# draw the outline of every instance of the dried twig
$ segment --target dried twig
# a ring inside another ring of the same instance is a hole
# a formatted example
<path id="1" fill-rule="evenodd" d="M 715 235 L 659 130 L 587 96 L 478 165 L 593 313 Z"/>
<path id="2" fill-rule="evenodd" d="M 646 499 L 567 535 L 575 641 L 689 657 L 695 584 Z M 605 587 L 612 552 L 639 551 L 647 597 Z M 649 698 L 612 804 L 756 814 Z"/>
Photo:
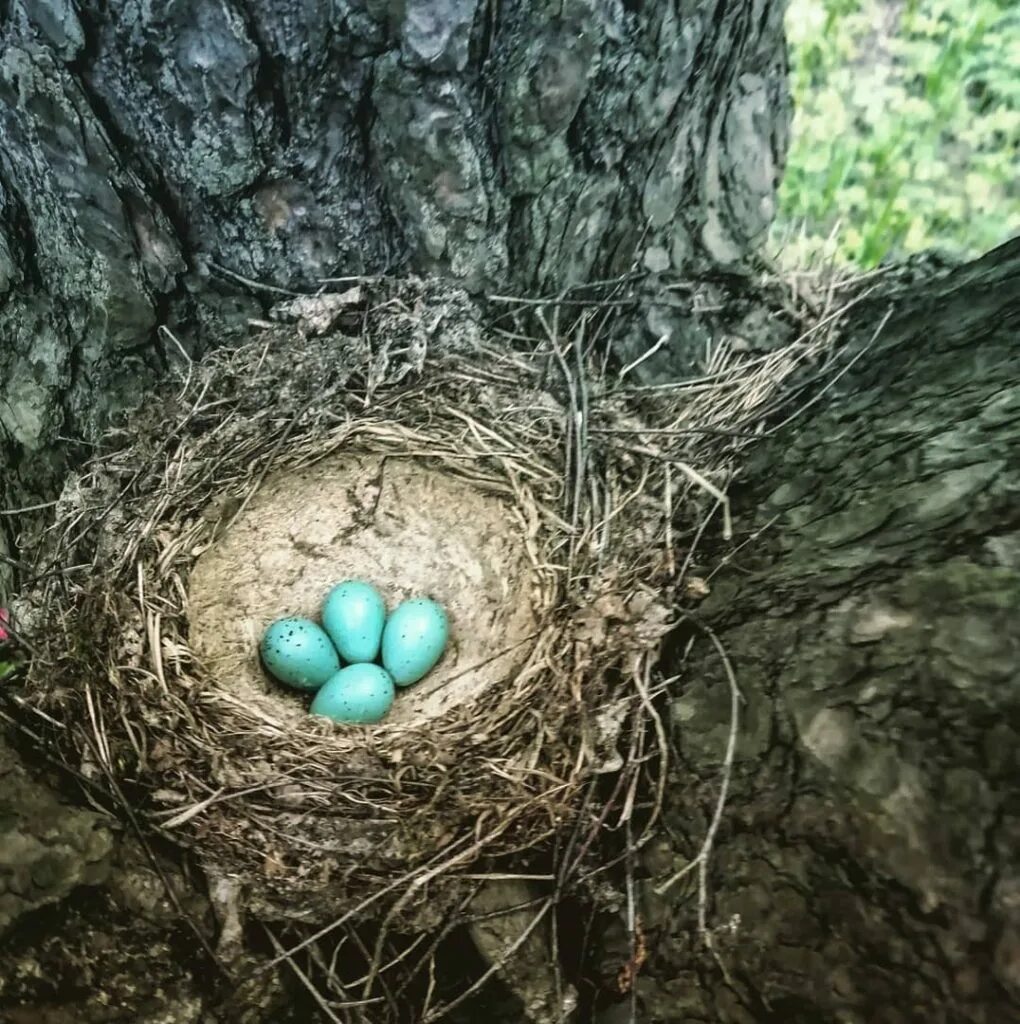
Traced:
<path id="1" fill-rule="evenodd" d="M 707 926 L 707 874 L 710 857 L 726 804 L 730 784 L 739 728 L 739 711 L 742 698 L 732 666 L 724 647 L 714 632 L 705 624 L 689 619 L 702 630 L 716 649 L 722 662 L 730 693 L 730 724 L 726 748 L 723 760 L 719 791 L 712 817 L 704 840 L 697 856 L 683 868 L 654 889 L 656 895 L 663 895 L 678 882 L 693 870 L 698 871 L 698 928 L 700 936 L 708 947 L 712 946 L 711 935 Z"/>
<path id="2" fill-rule="evenodd" d="M 445 1017 L 483 987 L 513 956 L 519 948 L 523 945 L 553 907 L 555 903 L 553 899 L 547 899 L 528 925 L 498 960 L 492 963 L 487 970 L 459 995 L 445 1004 L 430 1011 L 422 1018 L 422 1024 L 433 1024 Z"/>

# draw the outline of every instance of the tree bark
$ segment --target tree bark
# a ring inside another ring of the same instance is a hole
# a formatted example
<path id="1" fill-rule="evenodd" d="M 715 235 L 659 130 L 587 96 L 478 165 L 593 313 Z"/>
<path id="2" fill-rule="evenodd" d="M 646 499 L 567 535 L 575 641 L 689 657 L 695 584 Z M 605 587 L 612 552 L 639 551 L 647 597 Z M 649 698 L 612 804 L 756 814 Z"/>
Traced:
<path id="1" fill-rule="evenodd" d="M 237 337 L 273 294 L 257 285 L 308 291 L 334 276 L 404 270 L 448 275 L 473 290 L 549 291 L 628 270 L 635 259 L 657 270 L 735 263 L 770 222 L 786 142 L 788 103 L 781 4 L 770 0 L 646 4 L 616 0 L 345 0 L 337 3 L 177 0 L 162 5 L 130 0 L 10 0 L 0 6 L 0 390 L 0 421 L 8 438 L 8 462 L 30 482 L 45 477 L 46 453 L 58 435 L 86 430 L 138 396 L 138 384 L 179 352 L 160 326 L 168 323 L 191 350 Z"/>
<path id="2" fill-rule="evenodd" d="M 665 375 L 686 367 L 715 332 L 781 341 L 788 326 L 761 318 L 765 303 L 739 268 L 770 221 L 789 125 L 781 4 L 770 0 L 560 0 L 224 1 L 0 0 L 0 507 L 51 497 L 76 449 L 60 438 L 87 439 L 172 362 L 239 339 L 281 291 L 310 292 L 332 277 L 406 271 L 442 274 L 477 292 L 546 293 L 639 268 L 700 281 L 727 305 L 720 322 L 653 291 L 621 348 L 629 358 L 663 335 L 672 339 L 640 372 Z M 708 914 L 717 960 L 697 936 L 697 887 L 654 891 L 699 848 L 713 809 L 730 721 L 728 677 L 698 624 L 683 691 L 672 703 L 675 772 L 662 841 L 647 852 L 637 881 L 650 954 L 636 983 L 642 1021 L 994 1022 L 1016 1019 L 1020 980 L 1020 878 L 1013 853 L 1020 835 L 1016 613 L 1020 597 L 1020 366 L 1013 336 L 1020 316 L 1020 251 L 1014 245 L 947 275 L 892 275 L 857 313 L 859 359 L 835 387 L 762 447 L 742 476 L 743 546 L 731 554 L 695 619 L 714 629 L 735 667 L 744 701 L 731 791 L 710 861 Z M 109 1020 L 101 1000 L 69 1018 L 55 964 L 82 975 L 96 943 L 132 953 L 114 991 L 132 995 L 124 1020 L 215 1019 L 190 966 L 164 963 L 181 950 L 174 909 L 151 906 L 117 880 L 138 874 L 139 850 L 119 842 L 114 852 L 83 845 L 51 885 L 36 882 L 6 944 L 16 964 L 43 964 L 55 981 L 9 976 L 0 988 L 0 1011 L 16 1021 Z M 61 945 L 35 926 L 71 885 L 96 881 L 90 863 L 110 866 L 111 880 L 86 909 L 65 901 Z M 33 820 L 28 784 L 18 784 L 14 832 L 41 855 L 40 836 L 59 810 Z M 631 954 L 627 934 L 611 924 L 602 939 L 610 979 Z M 0 596 L 8 585 L 9 519 L 0 518 Z M 94 820 L 68 811 L 66 836 Z M 873 344 L 868 339 L 892 301 L 893 314 Z M 706 576 L 723 552 L 698 552 Z M 151 948 L 162 966 L 145 975 Z"/>
<path id="3" fill-rule="evenodd" d="M 734 498 L 744 530 L 695 619 L 712 627 L 733 664 L 743 698 L 730 795 L 711 859 L 709 919 L 720 966 L 692 939 L 697 893 L 682 883 L 659 901 L 652 891 L 699 849 L 719 784 L 719 767 L 731 722 L 729 684 L 717 649 L 696 629 L 682 693 L 671 703 L 677 760 L 666 818 L 670 840 L 644 881 L 654 954 L 640 988 L 646 1020 L 669 1022 L 990 1022 L 1020 1019 L 1020 801 L 1016 782 L 1020 768 L 1020 348 L 1020 244 L 1018 240 L 959 270 L 921 283 L 893 276 L 861 314 L 846 358 L 858 360 L 826 396 L 757 451 Z M 619 961 L 622 932 L 607 938 L 606 955 Z M 700 555 L 706 576 L 725 552 Z M 890 306 L 893 314 L 872 343 L 872 333 Z"/>

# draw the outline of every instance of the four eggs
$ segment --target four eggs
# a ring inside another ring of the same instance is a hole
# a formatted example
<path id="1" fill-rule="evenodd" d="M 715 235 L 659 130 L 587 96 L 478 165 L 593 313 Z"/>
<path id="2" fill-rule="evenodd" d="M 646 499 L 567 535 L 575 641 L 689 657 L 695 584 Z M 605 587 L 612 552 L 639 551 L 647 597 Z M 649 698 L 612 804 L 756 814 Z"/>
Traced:
<path id="1" fill-rule="evenodd" d="M 263 636 L 260 651 L 265 668 L 279 681 L 297 689 L 315 693 L 310 712 L 342 723 L 378 723 L 391 708 L 397 688 L 408 686 L 422 679 L 437 663 L 448 641 L 449 625 L 445 610 L 429 598 L 414 598 L 400 603 L 387 618 L 384 598 L 369 582 L 349 579 L 331 589 L 322 607 L 321 626 L 306 618 L 281 618 L 270 625 Z"/>

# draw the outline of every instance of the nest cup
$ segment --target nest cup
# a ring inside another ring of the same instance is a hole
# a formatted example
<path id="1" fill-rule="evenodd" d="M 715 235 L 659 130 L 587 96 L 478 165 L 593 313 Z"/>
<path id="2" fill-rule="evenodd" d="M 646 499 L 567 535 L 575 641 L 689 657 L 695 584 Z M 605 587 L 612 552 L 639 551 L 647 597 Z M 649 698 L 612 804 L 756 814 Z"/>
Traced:
<path id="1" fill-rule="evenodd" d="M 579 788 L 594 773 L 621 767 L 625 723 L 643 728 L 649 675 L 668 622 L 675 573 L 669 525 L 690 485 L 653 447 L 599 442 L 643 422 L 625 397 L 574 376 L 551 343 L 523 353 L 487 340 L 462 296 L 426 295 L 417 283 L 357 304 L 317 336 L 297 325 L 268 329 L 250 345 L 183 366 L 179 379 L 151 395 L 126 425 L 103 440 L 103 455 L 68 482 L 53 523 L 32 546 L 39 579 L 20 604 L 35 650 L 25 702 L 61 724 L 54 734 L 69 764 L 132 805 L 151 827 L 192 846 L 208 869 L 240 880 L 251 908 L 268 916 L 320 920 L 334 913 L 378 913 L 382 905 L 414 927 L 431 926 L 464 902 L 466 877 L 493 858 L 527 851 L 577 821 Z M 286 613 L 315 617 L 330 586 L 351 577 L 368 579 L 392 606 L 409 595 L 431 595 L 451 613 L 451 646 L 429 677 L 401 694 L 387 720 L 376 726 L 342 727 L 307 715 L 307 700 L 274 684 L 258 663 L 257 646 L 264 626 Z M 585 401 L 587 438 L 578 436 L 577 396 Z"/>
<path id="2" fill-rule="evenodd" d="M 470 718 L 472 702 L 516 671 L 526 660 L 544 604 L 520 528 L 504 498 L 446 471 L 432 467 L 398 451 L 394 454 L 331 455 L 309 466 L 277 469 L 267 478 L 222 536 L 196 559 L 188 584 L 189 642 L 196 657 L 238 707 L 299 733 L 306 725 L 306 703 L 267 679 L 256 652 L 264 628 L 283 614 L 316 619 L 328 589 L 344 579 L 368 579 L 383 594 L 389 609 L 412 596 L 431 596 L 446 609 L 451 625 L 450 643 L 439 664 L 418 684 L 401 690 L 385 721 L 395 731 L 426 729 L 435 718 L 459 712 Z M 343 730 L 337 742 L 357 742 L 356 734 Z"/>

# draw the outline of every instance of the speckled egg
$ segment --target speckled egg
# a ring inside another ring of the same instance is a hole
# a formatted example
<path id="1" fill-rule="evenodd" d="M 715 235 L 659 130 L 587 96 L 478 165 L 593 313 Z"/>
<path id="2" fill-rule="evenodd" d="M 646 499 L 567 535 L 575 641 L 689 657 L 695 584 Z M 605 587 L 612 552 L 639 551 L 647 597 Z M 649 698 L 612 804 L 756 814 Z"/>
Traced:
<path id="1" fill-rule="evenodd" d="M 367 582 L 356 580 L 347 580 L 334 587 L 327 596 L 322 609 L 323 626 L 345 662 L 353 663 L 372 662 L 378 657 L 385 620 L 385 604 L 379 592 Z"/>
<path id="2" fill-rule="evenodd" d="M 283 618 L 272 623 L 264 634 L 260 649 L 262 660 L 268 671 L 278 680 L 295 688 L 308 691 L 315 691 L 339 671 L 340 663 L 336 650 L 326 632 L 312 621 L 302 618 Z"/>
<path id="3" fill-rule="evenodd" d="M 447 614 L 438 603 L 428 598 L 414 598 L 400 604 L 391 614 L 385 625 L 382 641 L 382 662 L 398 686 L 406 686 L 418 681 L 428 673 L 440 659 L 448 639 L 449 629 Z"/>
<path id="4" fill-rule="evenodd" d="M 353 664 L 341 670 L 331 677 L 317 693 L 310 707 L 311 714 L 328 718 L 336 722 L 351 724 L 374 724 L 382 720 L 394 701 L 395 691 L 392 678 L 382 667 L 370 664 Z"/>

